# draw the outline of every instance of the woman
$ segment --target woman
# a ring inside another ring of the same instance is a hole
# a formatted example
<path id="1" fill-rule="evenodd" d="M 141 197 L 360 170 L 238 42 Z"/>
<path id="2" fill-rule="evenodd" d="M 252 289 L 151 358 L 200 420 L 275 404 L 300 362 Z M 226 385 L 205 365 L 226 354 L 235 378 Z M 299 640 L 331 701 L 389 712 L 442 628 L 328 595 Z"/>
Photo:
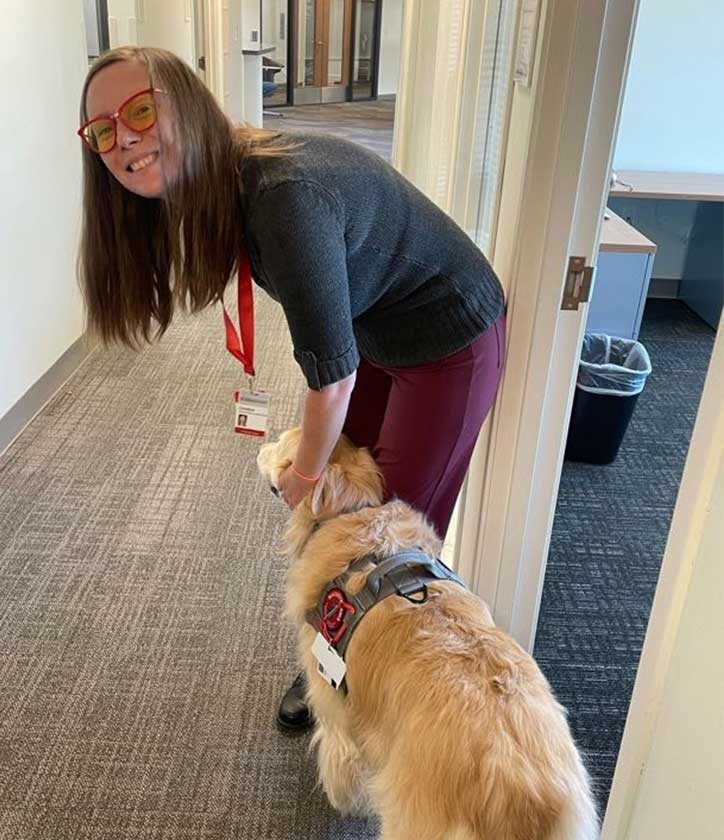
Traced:
<path id="1" fill-rule="evenodd" d="M 80 267 L 90 326 L 106 341 L 117 340 L 134 345 L 166 329 L 178 303 L 195 311 L 221 299 L 240 254 L 247 254 L 255 282 L 282 304 L 291 333 L 295 357 L 307 381 L 299 455 L 280 480 L 280 491 L 292 508 L 314 487 L 341 432 L 373 452 L 383 475 L 388 496 L 398 496 L 424 512 L 444 537 L 480 428 L 493 402 L 501 373 L 504 349 L 504 301 L 500 285 L 485 257 L 445 214 L 381 159 L 353 144 L 328 137 L 233 129 L 206 88 L 180 59 L 163 50 L 128 47 L 107 52 L 90 69 L 81 99 L 84 176 L 84 212 Z M 299 677 L 281 703 L 279 724 L 296 730 L 309 724 Z"/>

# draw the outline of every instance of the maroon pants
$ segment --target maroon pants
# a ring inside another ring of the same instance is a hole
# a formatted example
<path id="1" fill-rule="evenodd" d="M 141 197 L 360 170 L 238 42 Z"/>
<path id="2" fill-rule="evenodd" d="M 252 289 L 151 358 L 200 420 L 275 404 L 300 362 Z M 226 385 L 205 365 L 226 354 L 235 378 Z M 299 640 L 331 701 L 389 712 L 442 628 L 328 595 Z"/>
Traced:
<path id="1" fill-rule="evenodd" d="M 343 431 L 356 445 L 369 447 L 384 477 L 387 498 L 401 498 L 426 515 L 440 535 L 444 537 L 482 425 L 493 404 L 502 371 L 505 343 L 505 315 L 470 346 L 442 360 L 415 367 L 386 367 L 361 359 Z"/>

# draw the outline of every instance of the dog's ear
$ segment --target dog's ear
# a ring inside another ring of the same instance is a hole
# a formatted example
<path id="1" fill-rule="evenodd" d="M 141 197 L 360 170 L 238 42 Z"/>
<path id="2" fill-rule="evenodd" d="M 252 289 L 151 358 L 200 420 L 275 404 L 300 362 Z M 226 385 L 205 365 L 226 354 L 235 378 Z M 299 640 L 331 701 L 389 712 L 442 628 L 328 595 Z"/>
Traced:
<path id="1" fill-rule="evenodd" d="M 311 511 L 314 516 L 318 516 L 323 512 L 332 513 L 336 512 L 335 507 L 335 500 L 338 495 L 338 489 L 340 482 L 340 470 L 338 465 L 332 464 L 328 464 L 317 481 L 313 489 L 310 500 L 310 505 Z"/>
<path id="2" fill-rule="evenodd" d="M 261 446 L 257 458 L 257 465 L 261 474 L 270 481 L 272 487 L 277 487 L 279 478 L 284 471 L 292 462 L 298 443 L 301 431 L 299 427 L 283 432 L 277 441 Z"/>
<path id="3" fill-rule="evenodd" d="M 357 450 L 348 453 L 341 462 L 329 463 L 313 489 L 310 500 L 310 505 L 313 516 L 318 516 L 323 513 L 329 515 L 335 515 L 360 509 L 366 506 L 380 504 L 382 500 L 382 482 L 380 474 L 369 454 L 364 450 Z"/>

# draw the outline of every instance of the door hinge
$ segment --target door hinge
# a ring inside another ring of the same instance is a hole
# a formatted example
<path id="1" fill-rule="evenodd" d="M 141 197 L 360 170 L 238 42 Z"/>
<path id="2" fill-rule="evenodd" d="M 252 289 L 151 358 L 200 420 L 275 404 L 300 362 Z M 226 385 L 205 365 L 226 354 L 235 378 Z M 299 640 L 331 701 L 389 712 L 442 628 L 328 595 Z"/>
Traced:
<path id="1" fill-rule="evenodd" d="M 570 257 L 569 262 L 561 309 L 569 311 L 577 311 L 580 304 L 588 301 L 590 294 L 595 267 L 586 265 L 586 257 Z"/>

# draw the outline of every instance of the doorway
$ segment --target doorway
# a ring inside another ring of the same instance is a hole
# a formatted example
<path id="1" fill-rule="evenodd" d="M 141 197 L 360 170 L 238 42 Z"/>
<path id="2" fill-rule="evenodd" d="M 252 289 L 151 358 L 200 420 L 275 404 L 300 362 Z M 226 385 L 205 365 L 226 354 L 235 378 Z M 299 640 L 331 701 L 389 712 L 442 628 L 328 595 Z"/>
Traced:
<path id="1" fill-rule="evenodd" d="M 129 45 L 162 47 L 173 52 L 196 69 L 203 81 L 205 66 L 205 0 L 189 0 L 181 6 L 175 4 L 145 3 L 138 0 L 84 0 L 83 9 L 88 57 L 92 61 L 109 49 Z"/>
<path id="2" fill-rule="evenodd" d="M 263 106 L 312 105 L 376 99 L 378 89 L 382 0 L 261 0 L 260 16 L 261 20 L 260 42 L 266 48 L 263 72 L 265 91 Z"/>
<path id="3" fill-rule="evenodd" d="M 492 606 L 496 620 L 529 649 L 533 647 L 550 534 L 587 307 L 568 312 L 561 302 L 571 256 L 595 259 L 608 192 L 621 91 L 625 81 L 637 3 L 625 0 L 592 3 L 563 0 L 549 3 L 538 35 L 544 47 L 533 70 L 533 95 L 520 87 L 514 96 L 501 216 L 499 220 L 496 268 L 513 285 L 508 307 L 511 330 L 507 370 L 481 467 L 469 483 L 462 528 L 475 555 L 472 578 L 474 587 Z M 650 739 L 633 737 L 637 744 L 629 753 L 611 814 L 619 814 L 622 797 L 633 798 Z M 620 523 L 622 535 L 628 530 L 633 539 L 626 547 L 631 571 L 637 575 L 636 561 L 651 539 L 644 528 L 636 534 L 638 511 L 635 500 Z M 573 562 L 548 592 L 558 605 L 587 608 L 591 585 L 562 589 L 575 566 Z M 619 655 L 620 615 L 603 603 L 593 619 L 600 640 L 608 633 L 609 654 Z M 573 673 L 572 691 L 563 699 L 566 705 L 590 716 L 592 726 L 602 729 L 608 722 L 588 702 L 585 688 Z M 655 420 L 650 446 L 658 446 L 665 460 L 672 406 L 663 399 L 651 413 Z M 590 482 L 581 481 L 566 501 L 574 511 L 582 512 L 595 491 Z M 586 539 L 575 520 L 568 530 L 580 567 L 588 560 Z M 643 335 L 646 341 L 656 341 L 666 327 L 662 313 L 654 311 Z M 558 624 L 560 645 L 569 646 L 575 641 L 569 621 L 562 617 Z M 681 491 L 676 511 L 692 520 L 692 494 Z M 661 547 L 670 523 L 673 499 L 657 512 L 665 527 Z M 682 552 L 672 550 L 672 529 L 664 564 L 682 563 Z M 595 644 L 580 651 L 580 659 L 590 665 L 596 655 Z M 644 482 L 639 489 L 656 506 L 655 485 Z M 605 684 L 608 666 L 604 662 L 590 678 Z M 649 692 L 657 702 L 661 680 L 649 679 Z M 606 771 L 608 784 L 617 757 L 609 755 Z M 693 423 L 697 405 L 689 398 L 686 409 Z M 600 711 L 611 700 L 603 687 L 600 691 Z M 599 584 L 609 571 L 605 563 L 598 566 Z M 649 644 L 655 660 L 661 633 Z M 706 375 L 706 358 L 699 369 L 700 383 Z M 648 719 L 639 704 L 638 721 Z M 684 320 L 683 340 L 692 327 Z M 613 481 L 606 492 L 619 492 Z M 673 621 L 664 630 L 674 634 Z M 645 450 L 633 455 L 645 460 Z M 650 582 L 649 601 L 656 581 Z M 622 727 L 625 711 L 617 716 Z M 660 468 L 670 471 L 671 461 Z M 711 392 L 712 370 L 707 385 Z"/>
<path id="4" fill-rule="evenodd" d="M 675 508 L 714 344 L 721 311 L 712 298 L 723 289 L 722 238 L 723 176 L 703 178 L 692 173 L 698 169 L 721 169 L 724 157 L 717 158 L 715 141 L 687 149 L 691 122 L 686 113 L 698 95 L 689 75 L 686 101 L 671 98 L 671 86 L 685 76 L 679 69 L 667 76 L 665 62 L 651 70 L 661 46 L 653 41 L 663 27 L 677 31 L 681 52 L 700 50 L 710 27 L 671 7 L 641 4 L 613 155 L 613 173 L 597 256 L 596 278 L 584 318 L 586 332 L 622 338 L 627 352 L 636 340 L 650 357 L 652 371 L 638 397 L 599 397 L 576 387 L 569 440 L 558 488 L 534 651 L 562 703 L 571 709 L 571 722 L 596 777 L 599 801 L 605 804 L 614 773 Z M 607 407 L 636 405 L 617 454 L 586 451 L 607 438 L 581 422 L 583 404 L 604 413 Z M 644 81 L 647 120 L 640 120 Z M 651 135 L 660 138 L 655 148 L 642 145 Z"/>

